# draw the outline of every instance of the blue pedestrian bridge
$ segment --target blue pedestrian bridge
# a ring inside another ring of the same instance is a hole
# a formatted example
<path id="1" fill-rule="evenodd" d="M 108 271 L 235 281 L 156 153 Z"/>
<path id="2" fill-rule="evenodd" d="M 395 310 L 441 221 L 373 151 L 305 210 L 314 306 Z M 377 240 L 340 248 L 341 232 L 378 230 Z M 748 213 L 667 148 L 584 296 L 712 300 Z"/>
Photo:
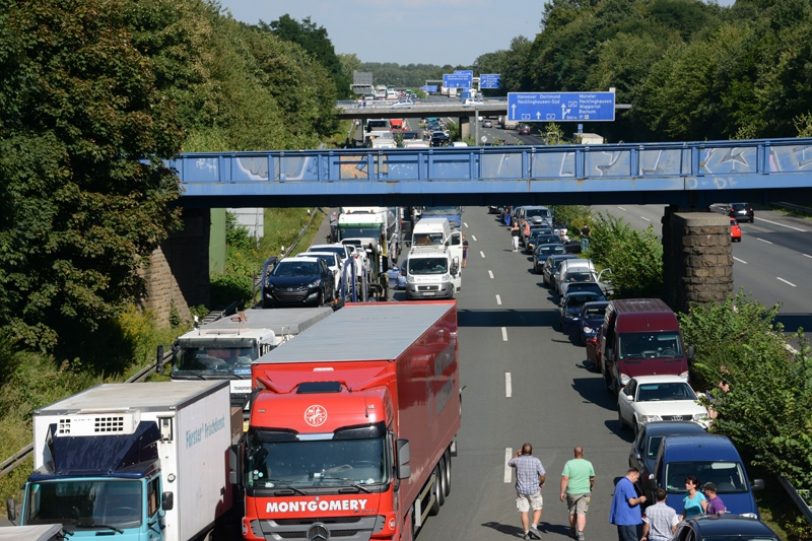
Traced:
<path id="1" fill-rule="evenodd" d="M 684 208 L 702 208 L 713 202 L 792 200 L 799 197 L 812 198 L 812 138 L 585 145 L 461 147 L 394 149 L 341 149 L 197 153 L 182 154 L 167 163 L 178 172 L 182 188 L 181 205 L 189 207 L 270 207 L 355 205 L 376 203 L 381 205 L 448 204 L 471 205 L 534 203 L 547 204 L 676 204 Z"/>

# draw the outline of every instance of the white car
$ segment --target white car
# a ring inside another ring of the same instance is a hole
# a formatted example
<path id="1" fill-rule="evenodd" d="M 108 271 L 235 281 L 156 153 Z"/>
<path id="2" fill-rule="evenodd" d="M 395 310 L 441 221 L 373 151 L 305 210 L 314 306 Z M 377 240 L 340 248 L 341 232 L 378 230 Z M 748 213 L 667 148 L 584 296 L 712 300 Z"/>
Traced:
<path id="1" fill-rule="evenodd" d="M 335 252 L 325 252 L 314 251 L 310 252 L 304 252 L 297 254 L 297 257 L 313 257 L 324 260 L 328 268 L 333 272 L 334 278 L 334 283 L 336 295 L 338 294 L 340 288 L 341 268 L 341 263 L 338 256 Z"/>
<path id="2" fill-rule="evenodd" d="M 707 409 L 699 403 L 700 397 L 684 379 L 676 375 L 656 375 L 654 376 L 638 376 L 631 378 L 618 394 L 618 413 L 621 427 L 628 425 L 637 433 L 642 426 L 649 422 L 656 421 L 693 421 L 707 428 L 710 421 Z"/>

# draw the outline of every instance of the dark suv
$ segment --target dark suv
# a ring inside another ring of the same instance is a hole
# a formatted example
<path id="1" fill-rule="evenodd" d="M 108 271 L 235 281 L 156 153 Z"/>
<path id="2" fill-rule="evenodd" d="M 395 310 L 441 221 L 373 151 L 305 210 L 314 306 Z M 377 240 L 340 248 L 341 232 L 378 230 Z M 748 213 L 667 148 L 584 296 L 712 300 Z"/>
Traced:
<path id="1" fill-rule="evenodd" d="M 729 216 L 736 219 L 737 222 L 746 222 L 753 223 L 754 219 L 754 212 L 752 207 L 749 203 L 743 202 L 736 203 L 730 203 Z"/>

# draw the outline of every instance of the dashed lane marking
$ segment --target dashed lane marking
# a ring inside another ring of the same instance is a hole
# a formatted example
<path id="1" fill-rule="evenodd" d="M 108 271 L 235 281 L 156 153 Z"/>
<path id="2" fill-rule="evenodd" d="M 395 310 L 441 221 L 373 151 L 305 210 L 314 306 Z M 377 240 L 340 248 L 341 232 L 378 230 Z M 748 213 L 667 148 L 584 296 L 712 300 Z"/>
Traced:
<path id="1" fill-rule="evenodd" d="M 791 282 L 782 278 L 783 277 L 776 277 L 777 279 L 778 280 L 792 287 L 797 287 L 796 285 Z"/>
<path id="2" fill-rule="evenodd" d="M 734 256 L 733 258 L 735 261 L 746 265 L 747 264 L 748 264 L 747 262 L 741 259 Z"/>
<path id="3" fill-rule="evenodd" d="M 513 453 L 512 448 L 508 447 L 509 448 L 505 448 L 504 473 L 504 483 L 511 483 L 512 479 L 512 470 L 508 464 L 508 463 L 512 457 Z"/>
<path id="4" fill-rule="evenodd" d="M 502 301 L 500 295 L 498 294 L 496 294 L 496 301 L 497 305 L 502 305 Z"/>
<path id="5" fill-rule="evenodd" d="M 501 327 L 502 339 L 503 341 L 507 342 L 508 340 L 507 330 L 506 327 Z"/>
<path id="6" fill-rule="evenodd" d="M 506 398 L 511 398 L 512 396 L 512 380 L 511 373 L 506 371 L 505 376 L 505 388 Z"/>
<path id="7" fill-rule="evenodd" d="M 494 279 L 494 275 L 492 270 L 488 270 L 488 274 L 490 279 Z"/>

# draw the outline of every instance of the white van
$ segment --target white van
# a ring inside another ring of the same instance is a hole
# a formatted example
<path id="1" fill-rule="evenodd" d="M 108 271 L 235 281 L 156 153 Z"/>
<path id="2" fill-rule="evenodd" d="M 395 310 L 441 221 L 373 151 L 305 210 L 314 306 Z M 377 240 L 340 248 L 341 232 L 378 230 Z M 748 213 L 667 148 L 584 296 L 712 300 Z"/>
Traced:
<path id="1" fill-rule="evenodd" d="M 451 250 L 447 247 L 417 246 L 412 248 L 407 257 L 406 268 L 406 299 L 446 298 L 450 299 L 455 297 L 457 291 L 461 290 L 460 259 L 451 255 Z"/>
<path id="2" fill-rule="evenodd" d="M 448 248 L 452 258 L 456 257 L 460 262 L 462 259 L 462 232 L 452 228 L 448 219 L 444 217 L 427 217 L 421 219 L 414 224 L 412 235 L 412 248 L 434 247 L 437 248 Z"/>

